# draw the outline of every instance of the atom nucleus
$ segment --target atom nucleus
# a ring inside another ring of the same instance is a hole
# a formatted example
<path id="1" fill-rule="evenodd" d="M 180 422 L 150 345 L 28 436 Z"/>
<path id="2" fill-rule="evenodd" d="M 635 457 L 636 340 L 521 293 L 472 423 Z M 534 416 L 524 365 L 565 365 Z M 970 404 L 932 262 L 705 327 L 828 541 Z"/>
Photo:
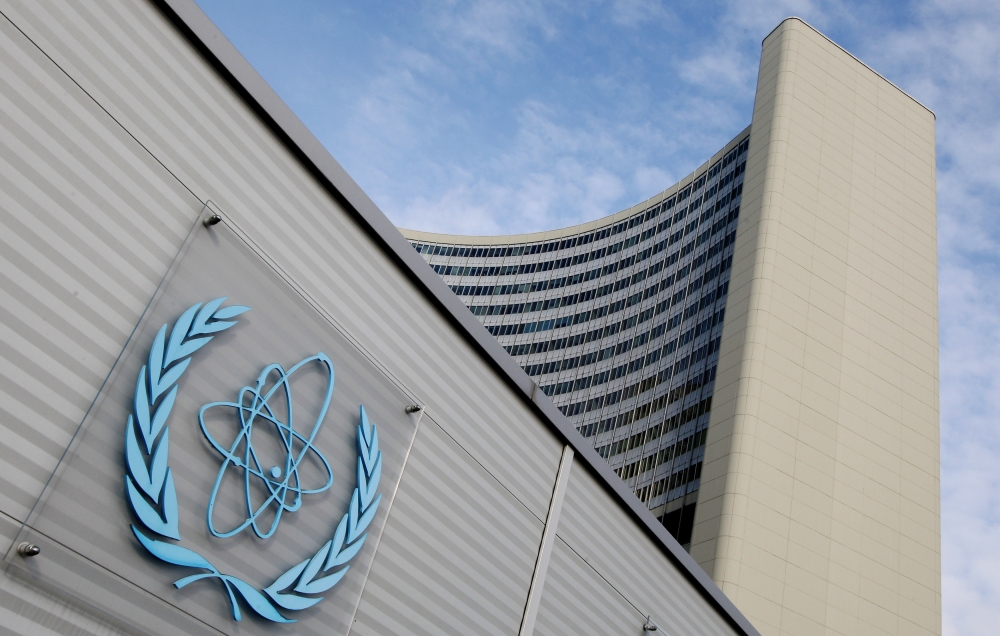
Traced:
<path id="1" fill-rule="evenodd" d="M 293 512 L 301 507 L 303 495 L 321 493 L 332 486 L 333 475 L 328 461 L 313 443 L 322 425 L 331 400 L 334 383 L 333 364 L 325 354 L 320 353 L 300 361 L 286 372 L 279 364 L 270 364 L 262 370 L 254 387 L 242 387 L 237 402 L 214 402 L 204 405 L 199 411 L 198 417 L 202 431 L 210 443 L 223 457 L 207 508 L 207 519 L 210 532 L 217 537 L 231 537 L 251 526 L 259 538 L 266 539 L 275 533 L 284 511 Z M 290 378 L 297 371 L 313 361 L 322 364 L 327 372 L 327 388 L 324 401 L 313 426 L 307 436 L 296 431 L 293 416 L 293 405 Z M 215 527 L 214 514 L 216 501 L 221 483 L 229 469 L 241 471 L 248 518 L 231 530 L 221 531 Z M 215 407 L 234 408 L 238 413 L 240 428 L 231 444 L 227 446 L 219 443 L 209 431 L 204 418 L 205 412 Z M 265 434 L 276 435 L 285 452 L 284 464 L 268 466 L 262 463 L 254 446 L 254 430 L 263 428 Z M 326 473 L 325 484 L 306 488 L 301 482 L 298 468 L 310 455 L 321 464 Z M 279 390 L 283 393 L 287 411 L 282 419 L 269 403 Z M 265 531 L 257 521 L 265 513 L 274 514 L 270 525 Z M 262 503 L 255 504 L 252 492 L 267 493 Z"/>

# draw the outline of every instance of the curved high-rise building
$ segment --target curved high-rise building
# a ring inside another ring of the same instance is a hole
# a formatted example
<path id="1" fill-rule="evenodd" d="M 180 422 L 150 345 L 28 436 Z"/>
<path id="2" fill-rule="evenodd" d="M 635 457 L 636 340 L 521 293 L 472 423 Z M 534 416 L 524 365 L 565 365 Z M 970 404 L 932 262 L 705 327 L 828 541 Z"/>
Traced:
<path id="1" fill-rule="evenodd" d="M 684 180 L 628 210 L 574 227 L 532 234 L 470 237 L 402 230 L 408 240 L 612 468 L 635 494 L 634 507 L 647 506 L 763 634 L 940 634 L 940 535 L 934 114 L 804 22 L 790 17 L 764 40 L 751 125 Z"/>
<path id="2" fill-rule="evenodd" d="M 413 245 L 560 409 L 682 544 L 690 543 L 730 277 L 750 131 L 746 129 L 690 176 L 649 200 L 612 216 L 561 230 L 513 236 L 468 237 L 403 230 Z"/>

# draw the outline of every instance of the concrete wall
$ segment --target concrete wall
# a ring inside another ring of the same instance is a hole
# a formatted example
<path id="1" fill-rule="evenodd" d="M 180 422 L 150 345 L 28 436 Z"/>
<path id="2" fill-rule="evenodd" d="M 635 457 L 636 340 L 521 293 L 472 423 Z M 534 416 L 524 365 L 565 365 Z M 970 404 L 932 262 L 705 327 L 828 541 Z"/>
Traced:
<path id="1" fill-rule="evenodd" d="M 692 550 L 692 554 L 763 634 L 940 634 L 940 552 L 938 347 L 934 115 L 800 20 L 788 19 L 764 40 L 737 243 Z"/>
<path id="2" fill-rule="evenodd" d="M 214 202 L 427 411 L 362 597 L 354 633 L 516 633 L 519 628 L 564 442 L 531 404 L 463 334 L 451 317 L 413 282 L 413 274 L 391 258 L 339 196 L 318 180 L 156 5 L 140 0 L 90 0 L 72 3 L 0 0 L 0 409 L 0 549 L 6 552 L 188 231 L 208 199 Z M 549 570 L 550 590 L 541 596 L 539 632 L 561 633 L 554 616 L 602 615 L 607 623 L 589 633 L 641 634 L 642 616 L 650 613 L 667 629 L 675 620 L 687 630 L 710 634 L 738 633 L 635 518 L 580 461 L 571 473 L 567 535 L 555 549 Z M 4 570 L 0 575 L 0 623 L 11 633 L 113 633 L 118 629 Z M 573 529 L 596 515 L 606 532 L 600 536 Z M 344 174 L 348 196 L 375 208 Z M 180 2 L 194 18 L 201 15 L 192 4 Z M 584 581 L 589 594 L 567 588 Z"/>

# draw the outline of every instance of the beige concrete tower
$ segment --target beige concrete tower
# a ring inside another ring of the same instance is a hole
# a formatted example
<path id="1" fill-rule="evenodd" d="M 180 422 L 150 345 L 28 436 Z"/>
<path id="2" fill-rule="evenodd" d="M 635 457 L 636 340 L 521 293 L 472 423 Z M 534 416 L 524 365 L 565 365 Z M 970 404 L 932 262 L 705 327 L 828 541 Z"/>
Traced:
<path id="1" fill-rule="evenodd" d="M 763 634 L 940 634 L 939 408 L 934 114 L 802 21 L 790 17 L 764 40 L 731 283 L 691 553 Z"/>

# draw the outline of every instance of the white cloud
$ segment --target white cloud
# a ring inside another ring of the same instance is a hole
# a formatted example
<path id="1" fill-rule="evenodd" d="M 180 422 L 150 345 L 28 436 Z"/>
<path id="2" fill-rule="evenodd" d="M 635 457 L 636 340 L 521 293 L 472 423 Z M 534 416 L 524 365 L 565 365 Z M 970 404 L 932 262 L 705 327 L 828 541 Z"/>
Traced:
<path id="1" fill-rule="evenodd" d="M 738 96 L 751 96 L 755 90 L 759 61 L 761 43 L 765 36 L 787 17 L 795 15 L 819 27 L 828 22 L 830 13 L 837 11 L 834 0 L 819 2 L 812 0 L 728 0 L 716 16 L 717 24 L 713 31 L 698 39 L 673 62 L 679 77 L 690 85 L 702 90 L 694 98 L 709 95 L 716 104 L 709 107 L 717 110 Z M 742 113 L 749 124 L 748 113 Z"/>
<path id="2" fill-rule="evenodd" d="M 664 190 L 664 184 L 674 184 L 677 180 L 672 174 L 660 168 L 661 167 L 643 165 L 638 167 L 634 172 L 633 180 L 637 189 L 647 195 L 640 195 L 647 198 Z"/>
<path id="3" fill-rule="evenodd" d="M 453 170 L 444 182 L 452 184 L 435 197 L 420 197 L 400 204 L 395 220 L 403 226 L 433 231 L 467 234 L 516 233 L 545 230 L 581 222 L 609 214 L 611 207 L 626 191 L 624 179 L 601 164 L 625 157 L 627 135 L 602 122 L 594 121 L 576 128 L 559 123 L 559 114 L 543 104 L 529 102 L 522 105 L 518 128 L 507 151 L 479 166 L 475 173 L 464 168 Z"/>
<path id="4" fill-rule="evenodd" d="M 724 16 L 727 25 L 747 32 L 757 39 L 758 43 L 785 18 L 792 16 L 800 17 L 821 29 L 826 22 L 829 2 L 819 2 L 812 0 L 731 0 Z"/>
<path id="5" fill-rule="evenodd" d="M 430 9 L 434 16 L 431 23 L 444 39 L 442 44 L 460 47 L 470 52 L 489 54 L 496 53 L 511 57 L 520 57 L 531 45 L 531 35 L 537 34 L 550 39 L 557 35 L 556 21 L 552 17 L 547 3 L 540 0 L 472 0 L 468 1 L 452 0 L 433 5 Z"/>
<path id="6" fill-rule="evenodd" d="M 753 90 L 759 65 L 757 60 L 748 55 L 740 53 L 735 46 L 714 46 L 694 58 L 682 61 L 677 64 L 680 77 L 691 84 L 709 89 L 719 94 L 724 94 L 734 89 L 741 90 Z"/>
<path id="7" fill-rule="evenodd" d="M 651 21 L 665 21 L 670 18 L 670 14 L 659 0 L 614 0 L 612 4 L 611 19 L 616 24 L 627 27 L 633 27 Z"/>

